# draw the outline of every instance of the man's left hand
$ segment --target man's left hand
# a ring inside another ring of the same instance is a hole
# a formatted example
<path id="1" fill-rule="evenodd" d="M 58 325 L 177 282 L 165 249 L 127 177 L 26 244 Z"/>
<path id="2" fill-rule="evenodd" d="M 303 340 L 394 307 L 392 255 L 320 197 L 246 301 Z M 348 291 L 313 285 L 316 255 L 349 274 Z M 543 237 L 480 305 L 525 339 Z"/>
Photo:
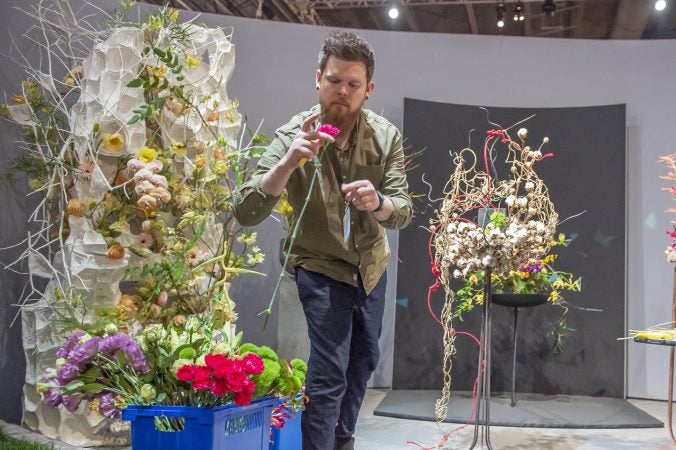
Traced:
<path id="1" fill-rule="evenodd" d="M 341 186 L 341 190 L 345 195 L 346 201 L 351 203 L 356 209 L 361 211 L 372 212 L 378 207 L 380 202 L 375 188 L 369 180 L 358 180 Z"/>

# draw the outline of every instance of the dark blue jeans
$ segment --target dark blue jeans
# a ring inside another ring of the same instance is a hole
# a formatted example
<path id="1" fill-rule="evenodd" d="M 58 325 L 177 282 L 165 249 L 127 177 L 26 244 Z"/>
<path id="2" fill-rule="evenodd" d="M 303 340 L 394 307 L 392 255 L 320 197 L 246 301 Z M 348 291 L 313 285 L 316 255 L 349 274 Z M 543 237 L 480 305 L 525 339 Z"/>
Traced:
<path id="1" fill-rule="evenodd" d="M 303 450 L 333 450 L 335 437 L 348 437 L 354 433 L 358 415 L 365 393 L 368 379 L 376 367 L 379 357 L 378 339 L 381 333 L 385 301 L 386 273 L 382 276 L 374 290 L 367 296 L 360 278 L 358 287 L 334 280 L 327 276 L 298 267 L 296 271 L 296 282 L 307 322 L 311 347 L 306 382 L 306 391 L 309 401 L 302 416 L 302 432 Z"/>

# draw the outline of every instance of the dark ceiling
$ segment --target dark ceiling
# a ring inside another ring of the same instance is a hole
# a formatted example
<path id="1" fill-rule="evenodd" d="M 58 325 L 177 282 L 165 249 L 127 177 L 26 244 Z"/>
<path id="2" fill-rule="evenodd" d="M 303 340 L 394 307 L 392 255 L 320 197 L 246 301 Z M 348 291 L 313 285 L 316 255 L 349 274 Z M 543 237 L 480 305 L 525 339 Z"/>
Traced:
<path id="1" fill-rule="evenodd" d="M 660 12 L 656 11 L 653 0 L 547 0 L 557 8 L 552 15 L 543 13 L 544 0 L 508 0 L 500 2 L 493 0 L 168 0 L 170 6 L 180 9 L 271 20 L 347 28 L 448 33 L 593 39 L 653 39 L 676 38 L 676 0 L 667 0 L 667 8 Z M 497 25 L 499 3 L 503 5 L 505 13 L 505 26 L 499 29 Z M 522 4 L 525 20 L 514 22 L 513 17 L 517 4 Z M 394 3 L 401 12 L 396 20 L 389 19 L 388 11 Z M 163 4 L 166 0 L 142 0 L 146 3 Z"/>

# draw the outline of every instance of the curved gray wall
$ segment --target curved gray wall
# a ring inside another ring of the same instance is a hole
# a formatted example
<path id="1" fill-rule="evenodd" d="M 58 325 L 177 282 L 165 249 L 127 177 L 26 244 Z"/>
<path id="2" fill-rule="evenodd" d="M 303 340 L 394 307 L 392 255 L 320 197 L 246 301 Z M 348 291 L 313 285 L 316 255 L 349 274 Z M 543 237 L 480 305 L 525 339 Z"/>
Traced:
<path id="1" fill-rule="evenodd" d="M 676 41 L 594 41 L 369 31 L 359 30 L 360 34 L 374 46 L 377 56 L 376 89 L 368 104 L 372 110 L 381 111 L 397 125 L 402 126 L 404 97 L 462 104 L 484 104 L 509 107 L 559 107 L 625 103 L 627 107 L 628 177 L 627 273 L 628 277 L 628 329 L 636 329 L 670 320 L 672 267 L 663 260 L 663 249 L 668 243 L 665 234 L 670 218 L 663 210 L 670 205 L 670 196 L 659 189 L 666 185 L 657 178 L 664 170 L 656 161 L 659 155 L 674 152 L 676 146 L 668 134 L 673 127 L 676 90 L 673 80 L 676 67 Z M 234 41 L 237 48 L 237 67 L 229 87 L 230 97 L 238 98 L 253 127 L 264 117 L 263 131 L 271 132 L 293 114 L 315 103 L 314 74 L 319 46 L 330 30 L 318 27 L 203 14 L 198 20 L 213 26 L 235 26 Z M 0 287 L 6 294 L 0 302 L 0 376 L 3 382 L 0 391 L 0 418 L 17 421 L 23 363 L 18 328 L 8 328 L 14 310 L 11 306 L 23 283 L 13 275 L 3 271 L 0 275 Z M 667 349 L 628 343 L 628 394 L 635 397 L 666 398 Z M 10 245 L 25 236 L 22 225 L 27 214 L 22 191 L 3 187 L 0 193 L 4 207 L 0 246 Z M 11 6 L 27 8 L 36 1 L 5 0 L 3 11 L 5 27 L 1 32 L 1 53 L 9 52 L 9 34 L 19 36 L 28 29 L 26 17 Z M 17 65 L 4 60 L 0 67 L 0 91 L 12 94 L 23 76 Z M 7 128 L 3 125 L 1 169 L 7 167 L 7 158 L 19 153 Z M 97 0 L 96 4 L 111 10 L 119 4 L 113 0 Z M 252 299 L 252 309 L 259 311 L 268 298 Z M 258 328 L 247 334 L 253 340 L 258 340 Z M 82 4 L 82 0 L 72 0 L 75 10 Z M 422 289 L 420 298 L 410 301 L 425 301 Z M 247 301 L 239 300 L 240 310 Z"/>

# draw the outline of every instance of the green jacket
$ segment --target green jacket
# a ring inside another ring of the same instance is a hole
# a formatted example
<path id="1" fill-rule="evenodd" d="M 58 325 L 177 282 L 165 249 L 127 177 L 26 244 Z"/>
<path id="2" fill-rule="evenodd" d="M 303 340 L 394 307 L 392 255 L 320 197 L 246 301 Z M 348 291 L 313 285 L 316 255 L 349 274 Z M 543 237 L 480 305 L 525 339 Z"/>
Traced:
<path id="1" fill-rule="evenodd" d="M 390 251 L 384 228 L 404 228 L 410 221 L 412 209 L 405 172 L 401 135 L 393 124 L 369 110 L 362 110 L 349 149 L 342 151 L 327 143 L 319 152 L 321 167 L 300 226 L 290 257 L 290 267 L 302 266 L 307 269 L 356 286 L 359 273 L 366 291 L 370 293 L 385 271 Z M 258 162 L 257 169 L 248 182 L 242 185 L 235 197 L 234 214 L 240 224 L 247 226 L 258 224 L 270 214 L 279 198 L 266 195 L 262 188 L 262 176 L 284 156 L 305 119 L 319 109 L 316 105 L 312 110 L 300 113 L 276 131 L 276 136 Z M 388 220 L 379 223 L 370 213 L 351 209 L 351 235 L 346 243 L 343 236 L 344 196 L 340 188 L 342 184 L 366 178 L 394 204 L 393 213 Z M 311 159 L 292 173 L 286 188 L 295 215 L 288 234 L 294 229 L 296 219 L 304 204 L 316 165 Z M 290 239 L 286 241 L 287 250 Z"/>

